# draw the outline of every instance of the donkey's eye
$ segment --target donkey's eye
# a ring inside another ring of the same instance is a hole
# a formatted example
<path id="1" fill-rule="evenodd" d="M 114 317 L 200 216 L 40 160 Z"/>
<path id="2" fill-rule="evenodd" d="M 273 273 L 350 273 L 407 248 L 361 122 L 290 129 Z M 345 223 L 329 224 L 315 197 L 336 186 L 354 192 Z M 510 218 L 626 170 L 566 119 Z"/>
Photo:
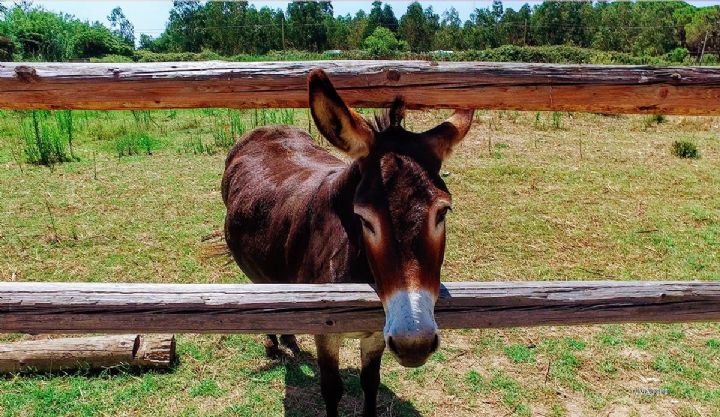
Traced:
<path id="1" fill-rule="evenodd" d="M 364 229 L 373 234 L 375 233 L 375 230 L 372 224 L 364 218 L 363 217 L 358 215 L 358 217 Z"/>
<path id="2" fill-rule="evenodd" d="M 436 216 L 436 226 L 438 226 L 445 221 L 446 216 L 449 210 L 450 212 L 451 208 L 451 207 L 447 206 L 438 210 Z"/>

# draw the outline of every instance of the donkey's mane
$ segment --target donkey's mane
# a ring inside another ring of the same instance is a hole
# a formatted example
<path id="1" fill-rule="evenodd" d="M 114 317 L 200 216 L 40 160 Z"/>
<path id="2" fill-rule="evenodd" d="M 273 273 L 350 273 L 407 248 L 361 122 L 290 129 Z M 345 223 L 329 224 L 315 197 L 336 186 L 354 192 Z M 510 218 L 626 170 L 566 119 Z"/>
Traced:
<path id="1" fill-rule="evenodd" d="M 397 96 L 393 101 L 390 107 L 374 114 L 366 118 L 367 122 L 376 133 L 380 133 L 392 127 L 399 127 L 405 116 L 405 103 L 403 97 Z"/>

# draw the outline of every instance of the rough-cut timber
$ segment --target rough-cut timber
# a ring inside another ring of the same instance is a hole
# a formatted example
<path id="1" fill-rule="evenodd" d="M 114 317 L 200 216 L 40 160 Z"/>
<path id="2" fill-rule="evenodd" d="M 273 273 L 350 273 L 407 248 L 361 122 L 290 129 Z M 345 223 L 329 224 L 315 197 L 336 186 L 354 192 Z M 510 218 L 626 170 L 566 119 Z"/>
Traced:
<path id="1" fill-rule="evenodd" d="M 382 306 L 374 290 L 366 284 L 297 285 L 251 285 L 46 283 L 0 283 L 0 332 L 46 333 L 97 332 L 114 333 L 146 332 L 249 333 L 305 333 L 316 334 L 342 332 L 375 331 L 382 329 L 384 318 Z M 720 320 L 720 282 L 631 282 L 599 281 L 577 282 L 468 282 L 446 283 L 436 307 L 436 318 L 441 328 L 494 328 L 498 327 L 636 322 L 683 322 Z"/>
<path id="2" fill-rule="evenodd" d="M 175 339 L 173 335 L 122 335 L 120 336 L 104 336 L 39 340 L 0 344 L 0 374 L 30 371 L 44 372 L 63 371 L 78 369 L 97 369 L 125 365 L 148 368 L 169 368 L 175 360 Z"/>
<path id="3" fill-rule="evenodd" d="M 26 63 L 0 63 L 0 109 L 154 109 L 213 107 L 244 108 L 307 107 L 306 75 L 313 68 L 322 67 L 327 71 L 343 97 L 350 105 L 365 107 L 387 107 L 396 95 L 403 95 L 410 108 L 459 108 L 572 111 L 612 113 L 645 113 L 701 115 L 720 114 L 720 67 L 661 67 L 458 62 L 399 61 L 318 61 L 314 62 L 268 62 L 246 63 L 212 62 L 130 64 Z"/>

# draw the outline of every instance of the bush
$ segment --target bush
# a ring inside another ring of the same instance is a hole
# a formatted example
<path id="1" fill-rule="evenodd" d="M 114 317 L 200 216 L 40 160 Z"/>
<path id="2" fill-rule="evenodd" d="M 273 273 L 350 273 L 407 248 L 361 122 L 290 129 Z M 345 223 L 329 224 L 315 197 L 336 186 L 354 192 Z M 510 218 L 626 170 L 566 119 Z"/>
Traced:
<path id="1" fill-rule="evenodd" d="M 128 56 L 109 54 L 111 55 L 106 55 L 99 57 L 91 57 L 89 61 L 93 63 L 129 63 L 134 62 L 133 58 Z"/>
<path id="2" fill-rule="evenodd" d="M 366 51 L 374 58 L 390 58 L 395 52 L 407 50 L 408 46 L 405 41 L 398 41 L 394 34 L 388 29 L 384 27 L 377 27 L 370 36 L 366 38 L 363 45 Z"/>
<path id="3" fill-rule="evenodd" d="M 666 53 L 666 58 L 669 62 L 674 63 L 684 63 L 689 56 L 689 51 L 685 48 L 676 48 L 667 54 Z"/>
<path id="4" fill-rule="evenodd" d="M 658 125 L 666 122 L 667 121 L 667 117 L 663 115 L 659 114 L 656 114 L 652 115 L 646 116 L 644 122 L 645 128 L 648 128 L 655 124 L 656 125 Z"/>
<path id="5" fill-rule="evenodd" d="M 702 65 L 716 65 L 720 64 L 720 58 L 717 54 L 706 53 L 703 57 L 703 58 L 700 63 Z"/>
<path id="6" fill-rule="evenodd" d="M 77 32 L 73 38 L 74 46 L 74 57 L 87 58 L 108 55 L 121 55 L 128 56 L 132 55 L 134 48 L 121 40 L 108 29 L 101 25 L 97 24 L 89 27 L 79 26 Z"/>
<path id="7" fill-rule="evenodd" d="M 672 154 L 680 158 L 697 159 L 701 156 L 695 144 L 689 141 L 675 141 L 672 146 Z"/>

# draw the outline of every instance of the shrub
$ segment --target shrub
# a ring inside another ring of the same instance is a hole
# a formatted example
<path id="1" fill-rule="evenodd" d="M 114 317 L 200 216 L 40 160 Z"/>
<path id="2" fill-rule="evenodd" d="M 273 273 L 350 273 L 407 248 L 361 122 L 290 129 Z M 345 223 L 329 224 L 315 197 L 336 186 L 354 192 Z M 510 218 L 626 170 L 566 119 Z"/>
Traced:
<path id="1" fill-rule="evenodd" d="M 718 55 L 710 53 L 705 53 L 707 54 L 704 54 L 702 59 L 700 63 L 702 65 L 716 65 L 720 64 L 720 58 Z"/>
<path id="2" fill-rule="evenodd" d="M 76 33 L 72 40 L 74 44 L 74 57 L 86 58 L 106 55 L 110 54 L 131 56 L 133 52 L 132 46 L 125 43 L 104 26 L 96 24 L 92 26 L 79 25 Z"/>
<path id="3" fill-rule="evenodd" d="M 672 154 L 680 158 L 697 159 L 701 156 L 695 144 L 689 141 L 682 141 L 675 141 L 672 146 Z"/>
<path id="4" fill-rule="evenodd" d="M 676 63 L 684 63 L 687 58 L 689 57 L 689 53 L 688 49 L 679 47 L 674 49 L 667 54 L 666 53 L 666 58 L 669 62 Z"/>
<path id="5" fill-rule="evenodd" d="M 646 128 L 650 128 L 653 124 L 658 125 L 666 122 L 667 121 L 667 117 L 663 115 L 657 114 L 653 115 L 650 115 L 645 118 L 644 123 Z"/>
<path id="6" fill-rule="evenodd" d="M 106 55 L 99 57 L 91 57 L 89 62 L 96 63 L 129 63 L 134 62 L 132 57 L 121 55 L 109 54 L 111 55 Z"/>
<path id="7" fill-rule="evenodd" d="M 391 57 L 396 52 L 406 50 L 408 45 L 405 41 L 398 41 L 392 31 L 384 27 L 377 27 L 370 36 L 367 37 L 364 42 L 364 48 L 370 55 L 376 58 L 384 58 Z"/>

